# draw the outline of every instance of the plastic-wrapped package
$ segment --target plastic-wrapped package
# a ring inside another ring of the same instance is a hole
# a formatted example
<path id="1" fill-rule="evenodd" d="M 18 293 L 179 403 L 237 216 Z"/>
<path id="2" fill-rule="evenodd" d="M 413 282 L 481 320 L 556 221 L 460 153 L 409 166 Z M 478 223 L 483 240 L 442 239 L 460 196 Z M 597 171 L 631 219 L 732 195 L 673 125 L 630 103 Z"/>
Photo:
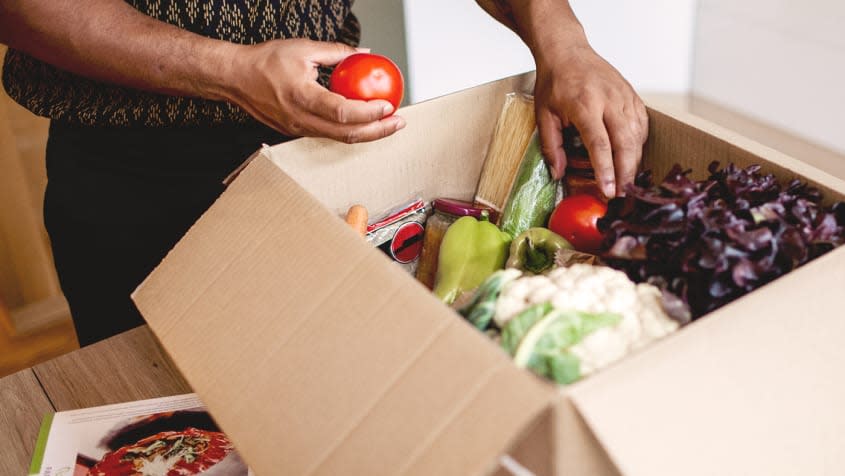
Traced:
<path id="1" fill-rule="evenodd" d="M 539 134 L 535 132 L 523 156 L 517 176 L 512 188 L 499 224 L 502 231 L 508 233 L 513 239 L 530 228 L 546 226 L 549 217 L 553 211 L 559 196 L 559 181 L 554 181 L 541 153 Z"/>
<path id="2" fill-rule="evenodd" d="M 366 240 L 372 243 L 404 268 L 411 274 L 415 273 L 419 257 L 422 251 L 425 226 L 431 208 L 420 198 L 415 198 L 409 202 L 388 212 L 375 222 L 367 226 Z"/>

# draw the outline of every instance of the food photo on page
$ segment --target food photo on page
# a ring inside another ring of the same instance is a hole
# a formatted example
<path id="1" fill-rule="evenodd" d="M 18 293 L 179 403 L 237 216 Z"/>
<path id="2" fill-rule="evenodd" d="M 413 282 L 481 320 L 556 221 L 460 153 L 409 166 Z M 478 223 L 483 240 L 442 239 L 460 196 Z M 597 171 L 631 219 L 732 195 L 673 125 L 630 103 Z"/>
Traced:
<path id="1" fill-rule="evenodd" d="M 196 397 L 185 395 L 56 413 L 45 417 L 35 456 L 30 471 L 30 475 L 99 476 L 253 476 L 231 443 Z"/>

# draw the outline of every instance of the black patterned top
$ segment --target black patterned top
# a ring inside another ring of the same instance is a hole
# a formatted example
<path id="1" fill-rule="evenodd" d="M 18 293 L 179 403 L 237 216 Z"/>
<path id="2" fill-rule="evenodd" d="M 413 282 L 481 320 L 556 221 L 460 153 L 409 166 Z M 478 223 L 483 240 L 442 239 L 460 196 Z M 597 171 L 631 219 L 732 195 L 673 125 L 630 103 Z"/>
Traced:
<path id="1" fill-rule="evenodd" d="M 16 101 L 36 114 L 66 123 L 88 125 L 135 126 L 201 125 L 242 123 L 253 121 L 242 109 L 229 103 L 151 93 L 95 81 L 61 70 L 19 51 L 10 49 L 6 54 L 3 71 L 3 83 L 8 94 Z M 306 38 L 323 41 L 339 41 L 357 47 L 361 29 L 350 10 L 352 0 L 125 0 L 138 10 L 152 17 L 208 37 L 244 44 L 253 44 L 277 38 Z M 327 72 L 322 70 L 321 81 L 325 81 Z"/>

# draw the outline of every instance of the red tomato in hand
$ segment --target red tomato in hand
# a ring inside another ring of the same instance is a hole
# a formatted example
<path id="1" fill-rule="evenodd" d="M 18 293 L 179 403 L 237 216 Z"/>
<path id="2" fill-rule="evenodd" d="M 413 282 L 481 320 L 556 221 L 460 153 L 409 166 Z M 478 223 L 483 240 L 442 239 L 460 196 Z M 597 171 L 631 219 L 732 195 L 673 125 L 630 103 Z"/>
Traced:
<path id="1" fill-rule="evenodd" d="M 389 101 L 396 110 L 403 99 L 404 87 L 403 76 L 398 67 L 388 58 L 380 55 L 368 53 L 357 53 L 347 57 L 336 66 L 330 77 L 330 90 L 343 96 L 348 99 L 367 100 L 381 99 Z"/>
<path id="2" fill-rule="evenodd" d="M 548 228 L 552 231 L 560 235 L 570 242 L 576 250 L 589 253 L 594 253 L 600 250 L 603 238 L 597 227 L 597 220 L 605 215 L 607 211 L 606 203 L 591 195 L 579 194 L 566 197 L 557 205 L 550 218 Z"/>

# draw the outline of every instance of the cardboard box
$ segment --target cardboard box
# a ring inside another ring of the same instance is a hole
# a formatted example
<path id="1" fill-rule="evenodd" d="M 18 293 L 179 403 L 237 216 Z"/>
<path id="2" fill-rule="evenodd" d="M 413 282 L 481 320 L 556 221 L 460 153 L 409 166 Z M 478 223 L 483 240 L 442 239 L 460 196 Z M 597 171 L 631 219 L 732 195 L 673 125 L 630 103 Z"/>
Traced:
<path id="1" fill-rule="evenodd" d="M 386 209 L 420 192 L 427 199 L 440 196 L 471 198 L 505 93 L 530 89 L 533 77 L 524 74 L 403 109 L 408 125 L 401 133 L 376 143 L 349 145 L 308 138 L 262 149 L 133 296 L 156 335 L 257 475 L 483 474 L 496 471 L 498 457 L 507 451 L 537 474 L 711 475 L 716 474 L 833 474 L 845 467 L 845 358 L 842 284 L 845 280 L 845 250 L 840 248 L 686 327 L 679 332 L 574 385 L 561 389 L 514 366 L 509 357 L 380 253 L 355 235 L 338 216 L 357 201 L 374 210 Z M 784 181 L 801 176 L 822 189 L 829 201 L 843 199 L 844 181 L 703 121 L 650 110 L 651 130 L 644 163 L 661 177 L 675 160 L 702 173 L 710 161 L 761 164 Z"/>

